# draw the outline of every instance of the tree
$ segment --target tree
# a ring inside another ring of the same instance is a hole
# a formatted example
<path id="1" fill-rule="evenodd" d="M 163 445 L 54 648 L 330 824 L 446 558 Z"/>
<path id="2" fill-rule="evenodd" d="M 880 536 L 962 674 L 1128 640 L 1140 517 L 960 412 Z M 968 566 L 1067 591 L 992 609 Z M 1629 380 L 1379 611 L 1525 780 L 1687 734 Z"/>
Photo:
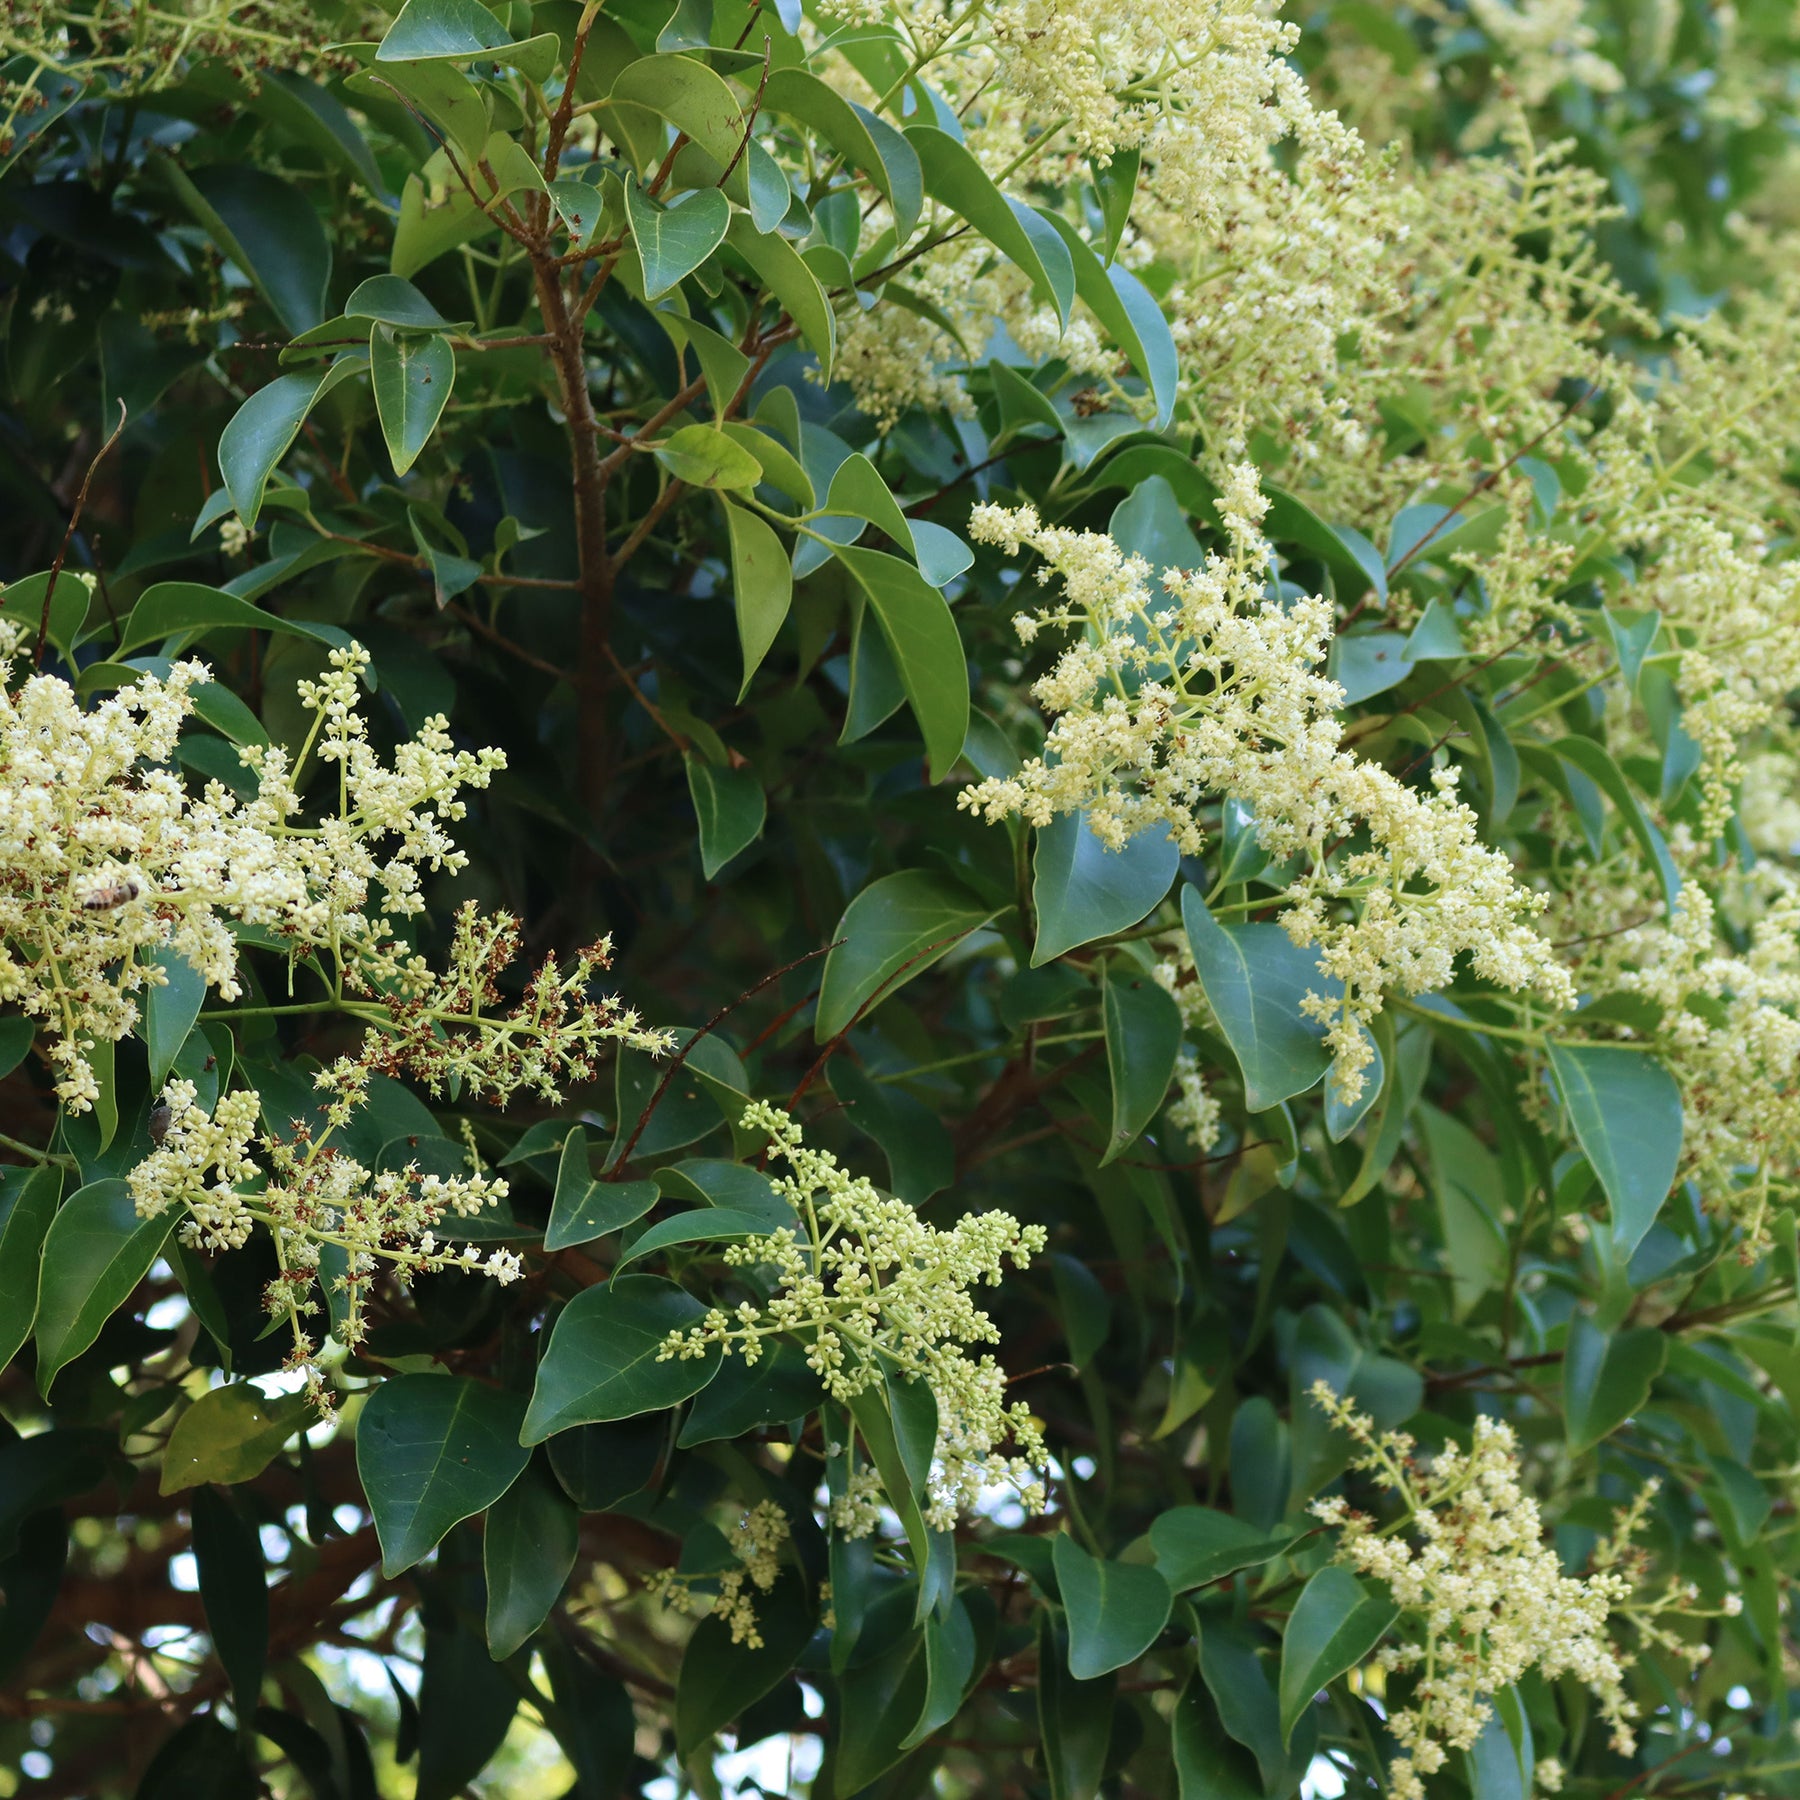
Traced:
<path id="1" fill-rule="evenodd" d="M 1796 937 L 1800 267 L 1782 224 L 1793 172 L 1791 8 L 1322 5 L 1295 26 L 1249 0 L 1190 6 L 410 0 L 390 17 L 339 4 L 98 1 L 0 21 L 8 535 L 0 614 L 0 1766 L 30 1795 L 954 1795 L 1603 1797 L 1793 1792 L 1785 1609 L 1794 1458 L 1800 950 Z"/>

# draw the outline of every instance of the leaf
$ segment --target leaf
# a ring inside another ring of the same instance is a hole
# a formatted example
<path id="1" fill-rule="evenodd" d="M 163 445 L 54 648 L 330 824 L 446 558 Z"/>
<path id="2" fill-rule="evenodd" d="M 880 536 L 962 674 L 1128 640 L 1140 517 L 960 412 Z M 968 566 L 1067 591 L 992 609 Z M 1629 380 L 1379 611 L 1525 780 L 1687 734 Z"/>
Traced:
<path id="1" fill-rule="evenodd" d="M 706 1310 L 673 1282 L 639 1274 L 583 1290 L 562 1311 L 553 1327 L 524 1423 L 521 1441 L 531 1445 L 573 1425 L 619 1419 L 672 1406 L 705 1386 L 719 1367 L 720 1347 L 712 1344 L 701 1357 L 657 1359 L 670 1332 L 688 1330 Z"/>
<path id="2" fill-rule="evenodd" d="M 966 1602 L 959 1596 L 941 1616 L 933 1615 L 923 1622 L 926 1692 L 918 1719 L 898 1744 L 900 1749 L 910 1749 L 923 1742 L 956 1717 L 977 1671 L 977 1640 Z"/>
<path id="3" fill-rule="evenodd" d="M 634 179 L 626 183 L 626 202 L 631 231 L 642 264 L 644 297 L 651 302 L 659 298 L 705 262 L 723 241 L 732 215 L 727 196 L 714 187 L 687 194 L 664 208 L 644 193 Z"/>
<path id="4" fill-rule="evenodd" d="M 362 355 L 353 353 L 338 358 L 320 373 L 296 373 L 282 376 L 250 395 L 223 429 L 218 446 L 218 463 L 234 508 L 247 528 L 255 525 L 270 476 L 295 439 L 311 408 L 341 381 L 367 368 Z"/>
<path id="5" fill-rule="evenodd" d="M 1106 1763 L 1117 1707 L 1117 1678 L 1111 1675 L 1086 1683 L 1067 1674 L 1067 1660 L 1051 1612 L 1040 1612 L 1038 1631 L 1038 1720 L 1044 1767 L 1052 1800 L 1096 1800 Z"/>
<path id="6" fill-rule="evenodd" d="M 1112 1089 L 1112 1124 L 1107 1150 L 1101 1159 L 1102 1167 L 1134 1142 L 1154 1117 L 1168 1091 L 1181 1045 L 1182 1017 L 1174 999 L 1148 974 L 1122 960 L 1108 964 L 1103 981 L 1103 1016 L 1106 1050 Z"/>
<path id="7" fill-rule="evenodd" d="M 743 661 L 743 680 L 738 694 L 741 701 L 791 608 L 793 575 L 789 555 L 776 533 L 759 515 L 723 499 L 731 555 L 733 600 Z M 728 439 L 737 450 L 751 455 L 739 437 L 728 431 Z M 767 468 L 758 460 L 759 477 Z"/>
<path id="8" fill-rule="evenodd" d="M 832 1090 L 849 1111 L 851 1124 L 876 1142 L 887 1158 L 891 1191 L 916 1207 L 950 1186 L 955 1176 L 953 1145 L 945 1129 L 929 1108 L 894 1083 L 877 1082 L 854 1060 L 842 1056 L 831 1063 L 828 1076 Z"/>
<path id="9" fill-rule="evenodd" d="M 377 414 L 396 475 L 404 477 L 426 445 L 452 395 L 457 361 L 450 345 L 444 337 L 401 334 L 378 324 L 371 336 L 370 363 Z"/>
<path id="10" fill-rule="evenodd" d="M 1319 1692 L 1336 1679 L 1366 1661 L 1398 1616 L 1398 1608 L 1388 1600 L 1380 1599 L 1340 1565 L 1329 1564 L 1311 1577 L 1296 1603 L 1284 1632 L 1279 1683 L 1280 1722 L 1283 1745 L 1290 1743 L 1296 1726 Z"/>
<path id="11" fill-rule="evenodd" d="M 1572 1318 L 1563 1365 L 1563 1389 L 1566 1433 L 1571 1453 L 1579 1455 L 1593 1448 L 1642 1407 L 1664 1365 L 1670 1339 L 1656 1327 L 1637 1327 L 1614 1333 L 1604 1331 L 1582 1312 Z"/>
<path id="12" fill-rule="evenodd" d="M 221 161 L 184 175 L 171 163 L 176 189 L 224 254 L 245 272 L 290 332 L 304 332 L 323 322 L 333 260 L 330 240 L 316 211 L 300 189 L 263 168 L 241 161 Z"/>
<path id="13" fill-rule="evenodd" d="M 909 563 L 884 553 L 838 546 L 835 553 L 858 583 L 880 625 L 925 743 L 930 780 L 943 780 L 955 765 L 967 736 L 970 710 L 968 673 L 959 633 L 946 601 Z"/>
<path id="14" fill-rule="evenodd" d="M 879 879 L 863 889 L 850 904 L 831 936 L 838 941 L 826 959 L 815 1022 L 815 1040 L 823 1044 L 846 1030 L 861 1009 L 879 994 L 891 994 L 949 952 L 956 943 L 991 920 L 997 911 L 947 874 L 911 869 Z"/>
<path id="15" fill-rule="evenodd" d="M 1170 836 L 1149 831 L 1135 833 L 1118 852 L 1109 850 L 1089 828 L 1085 813 L 1062 814 L 1038 830 L 1034 862 L 1033 902 L 1038 928 L 1030 965 L 1035 969 L 1081 945 L 1120 933 L 1139 923 L 1165 898 L 1179 866 L 1179 850 Z"/>
<path id="16" fill-rule="evenodd" d="M 733 1643 L 728 1625 L 715 1614 L 702 1619 L 691 1634 L 682 1658 L 675 1696 L 675 1731 L 677 1750 L 683 1760 L 770 1690 L 791 1669 L 813 1635 L 815 1620 L 810 1598 L 796 1574 L 786 1570 L 767 1594 L 758 1594 L 755 1603 L 761 1646 Z"/>
<path id="17" fill-rule="evenodd" d="M 1167 1622 L 1173 1599 L 1168 1583 L 1155 1567 L 1100 1559 L 1089 1554 L 1067 1533 L 1058 1533 L 1053 1542 L 1054 1567 L 1069 1626 L 1069 1672 L 1076 1680 L 1091 1680 L 1136 1661 L 1153 1644 Z"/>
<path id="18" fill-rule="evenodd" d="M 109 1178 L 89 1184 L 70 1196 L 53 1218 L 44 1241 L 35 1327 L 39 1391 L 47 1395 L 55 1374 L 94 1342 L 108 1317 L 126 1301 L 149 1270 L 177 1219 L 173 1210 L 148 1219 L 139 1218 L 126 1181 Z"/>
<path id="19" fill-rule="evenodd" d="M 486 1632 L 490 1655 L 498 1661 L 513 1655 L 537 1632 L 557 1600 L 574 1564 L 579 1545 L 579 1515 L 557 1483 L 539 1466 L 527 1470 L 490 1508 L 483 1529 L 483 1557 L 487 1595 Z"/>
<path id="20" fill-rule="evenodd" d="M 766 817 L 766 801 L 762 785 L 752 770 L 720 766 L 690 751 L 685 756 L 687 779 L 697 821 L 703 875 L 708 881 L 761 835 Z"/>
<path id="21" fill-rule="evenodd" d="M 1610 798 L 1658 874 L 1666 904 L 1672 912 L 1679 904 L 1681 880 L 1665 841 L 1615 762 L 1600 745 L 1589 739 L 1571 736 L 1559 739 L 1549 747 L 1554 754 L 1603 791 Z"/>
<path id="22" fill-rule="evenodd" d="M 1614 1245 L 1627 1258 L 1647 1234 L 1674 1182 L 1684 1136 L 1681 1092 L 1671 1073 L 1649 1053 L 1602 1045 L 1570 1045 L 1551 1042 L 1549 1057 L 1578 1141 L 1599 1178 L 1610 1203 Z"/>
<path id="23" fill-rule="evenodd" d="M 158 1492 L 167 1495 L 208 1483 L 227 1485 L 248 1481 L 261 1473 L 305 1423 L 311 1408 L 305 1393 L 271 1397 L 247 1381 L 211 1389 L 178 1416 L 163 1455 Z"/>
<path id="24" fill-rule="evenodd" d="M 1216 1582 L 1245 1568 L 1257 1567 L 1289 1551 L 1305 1533 L 1280 1530 L 1272 1535 L 1237 1517 L 1200 1506 L 1182 1506 L 1160 1514 L 1151 1525 L 1149 1536 L 1158 1566 L 1171 1590 L 1181 1593 Z"/>
<path id="25" fill-rule="evenodd" d="M 412 282 L 392 273 L 368 277 L 353 290 L 343 309 L 346 319 L 364 319 L 407 330 L 447 331 L 457 329 L 459 323 L 445 318 Z"/>
<path id="26" fill-rule="evenodd" d="M 236 1735 L 211 1714 L 193 1715 L 160 1746 L 135 1790 L 134 1800 L 255 1800 L 265 1790 L 256 1769 Z"/>
<path id="27" fill-rule="evenodd" d="M 908 1722 L 923 1711 L 928 1682 L 923 1631 L 907 1632 L 879 1654 L 859 1660 L 841 1672 L 836 1682 L 838 1706 L 830 1770 L 831 1792 L 861 1794 L 905 1755 L 902 1739 Z"/>
<path id="28" fill-rule="evenodd" d="M 494 219 L 470 194 L 458 187 L 438 203 L 427 205 L 426 189 L 417 174 L 408 176 L 402 188 L 399 213 L 389 258 L 392 275 L 407 279 L 449 251 L 497 229 Z M 466 79 L 446 70 L 458 86 L 468 90 L 467 101 L 479 109 L 480 99 Z M 478 113 L 474 121 L 478 141 L 466 154 L 478 154 L 485 129 L 485 113 Z M 358 78 L 352 77 L 349 84 L 354 89 Z"/>
<path id="29" fill-rule="evenodd" d="M 645 107 L 674 124 L 721 166 L 730 164 L 748 128 L 733 90 L 717 73 L 693 57 L 673 53 L 641 58 L 622 69 L 613 84 L 608 101 Z"/>
<path id="30" fill-rule="evenodd" d="M 43 1243 L 56 1212 L 63 1181 L 62 1169 L 50 1163 L 30 1169 L 14 1166 L 0 1171 L 0 1369 L 5 1369 L 31 1334 L 37 1308 L 40 1261 Z"/>
<path id="31" fill-rule="evenodd" d="M 153 960 L 166 977 L 162 985 L 150 987 L 145 995 L 143 1035 L 149 1058 L 151 1088 L 158 1091 L 162 1087 L 198 1017 L 207 989 L 205 978 L 180 954 L 167 948 L 157 953 Z"/>
<path id="32" fill-rule="evenodd" d="M 791 1339 L 778 1337 L 768 1341 L 758 1362 L 750 1366 L 740 1356 L 726 1357 L 714 1379 L 694 1397 L 676 1443 L 683 1448 L 741 1436 L 763 1425 L 800 1419 L 819 1408 L 825 1396 L 819 1377 L 807 1364 L 804 1351 Z"/>
<path id="33" fill-rule="evenodd" d="M 1247 1110 L 1263 1112 L 1317 1084 L 1332 1060 L 1324 1042 L 1325 1026 L 1300 1011 L 1300 1002 L 1310 992 L 1338 998 L 1342 985 L 1320 974 L 1315 951 L 1297 946 L 1279 924 L 1222 925 L 1213 918 L 1196 888 L 1183 887 L 1182 913 L 1202 989 L 1243 1074 Z"/>
<path id="34" fill-rule="evenodd" d="M 819 361 L 822 379 L 829 384 L 835 357 L 835 318 L 822 286 L 799 252 L 778 233 L 760 234 L 747 214 L 734 214 L 727 232 L 727 242 L 746 262 L 761 283 L 791 317 Z"/>
<path id="35" fill-rule="evenodd" d="M 200 1487 L 193 1495 L 189 1505 L 199 1590 L 214 1651 L 230 1678 L 234 1704 L 241 1719 L 255 1714 L 268 1654 L 269 1602 L 263 1554 L 258 1533 L 233 1502 L 210 1487 Z"/>
<path id="36" fill-rule="evenodd" d="M 25 642 L 33 643 L 43 618 L 46 593 L 51 593 L 47 636 L 72 664 L 75 641 L 81 633 L 92 602 L 92 590 L 71 570 L 66 568 L 59 574 L 53 593 L 50 589 L 49 572 L 35 573 L 7 583 L 0 590 L 0 617 L 24 626 L 29 634 Z"/>
<path id="37" fill-rule="evenodd" d="M 1216 1705 L 1203 1677 L 1197 1672 L 1189 1676 L 1178 1699 L 1172 1723 L 1172 1748 L 1177 1780 L 1177 1800 L 1263 1800 L 1264 1784 L 1255 1758 L 1225 1731 Z"/>
<path id="38" fill-rule="evenodd" d="M 626 1420 L 578 1426 L 552 1436 L 547 1445 L 548 1459 L 560 1486 L 581 1512 L 607 1512 L 654 1481 L 668 1451 L 669 1423 L 667 1416 L 648 1414 Z"/>
<path id="39" fill-rule="evenodd" d="M 672 1246 L 699 1243 L 724 1243 L 767 1234 L 767 1220 L 757 1213 L 742 1213 L 721 1207 L 707 1207 L 660 1221 L 635 1238 L 614 1264 L 615 1275 L 630 1263 Z M 787 1228 L 793 1229 L 798 1223 L 790 1217 Z"/>
<path id="40" fill-rule="evenodd" d="M 298 636 L 337 647 L 347 640 L 340 629 L 275 615 L 234 594 L 193 582 L 166 582 L 153 585 L 142 594 L 126 619 L 119 654 L 184 633 L 201 634 L 208 630 L 224 628 L 257 629 Z"/>
<path id="41" fill-rule="evenodd" d="M 923 177 L 917 153 L 904 135 L 873 113 L 840 95 L 829 84 L 802 67 L 772 69 L 763 94 L 763 110 L 789 116 L 817 130 L 852 166 L 863 171 L 889 202 L 896 226 L 897 243 L 904 244 L 916 226 L 923 202 Z"/>
<path id="42" fill-rule="evenodd" d="M 592 1179 L 584 1130 L 578 1126 L 568 1134 L 563 1146 L 544 1245 L 551 1252 L 586 1243 L 620 1229 L 648 1212 L 659 1196 L 655 1181 L 609 1182 Z"/>
<path id="43" fill-rule="evenodd" d="M 384 1381 L 369 1398 L 356 1422 L 357 1467 L 381 1544 L 383 1572 L 389 1579 L 425 1557 L 457 1522 L 487 1509 L 516 1481 L 529 1459 L 520 1442 L 521 1402 L 517 1396 L 465 1377 L 408 1373 Z"/>
<path id="44" fill-rule="evenodd" d="M 718 427 L 692 423 L 677 430 L 654 451 L 657 460 L 679 480 L 704 489 L 750 489 L 761 481 L 761 468 L 756 458 Z"/>

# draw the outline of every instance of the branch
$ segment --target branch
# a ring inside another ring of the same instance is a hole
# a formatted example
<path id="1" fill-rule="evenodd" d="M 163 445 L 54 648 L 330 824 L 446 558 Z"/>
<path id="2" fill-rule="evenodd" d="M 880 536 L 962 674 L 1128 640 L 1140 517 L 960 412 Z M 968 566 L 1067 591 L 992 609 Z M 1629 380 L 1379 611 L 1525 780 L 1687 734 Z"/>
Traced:
<path id="1" fill-rule="evenodd" d="M 122 398 L 119 403 L 120 420 L 87 466 L 65 530 L 49 572 L 38 628 L 33 665 L 41 670 L 54 593 L 74 535 L 85 507 L 93 477 L 100 463 L 116 443 L 126 423 L 127 409 Z"/>

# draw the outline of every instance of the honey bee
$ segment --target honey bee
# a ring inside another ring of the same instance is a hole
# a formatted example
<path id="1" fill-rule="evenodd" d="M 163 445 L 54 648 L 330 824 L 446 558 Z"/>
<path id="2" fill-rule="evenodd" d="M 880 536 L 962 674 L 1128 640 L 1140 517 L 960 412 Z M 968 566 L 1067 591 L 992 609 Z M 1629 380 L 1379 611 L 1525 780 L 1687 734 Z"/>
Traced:
<path id="1" fill-rule="evenodd" d="M 129 877 L 124 877 L 92 891 L 81 903 L 82 909 L 90 912 L 109 911 L 124 905 L 137 897 L 140 891 L 138 883 Z"/>

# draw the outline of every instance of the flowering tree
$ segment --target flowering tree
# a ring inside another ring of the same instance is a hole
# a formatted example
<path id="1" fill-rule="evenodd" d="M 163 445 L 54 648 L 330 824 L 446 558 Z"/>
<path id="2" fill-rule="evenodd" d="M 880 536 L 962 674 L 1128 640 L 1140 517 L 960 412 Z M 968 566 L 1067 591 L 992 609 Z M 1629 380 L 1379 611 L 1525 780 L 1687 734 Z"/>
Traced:
<path id="1" fill-rule="evenodd" d="M 1020 1796 L 1243 1800 L 1798 1795 L 1786 1609 L 1800 1421 L 1800 646 L 1798 25 L 1785 3 L 1327 0 L 1287 21 L 1260 0 L 1077 6 L 1066 0 L 410 0 L 389 14 L 341 0 L 24 2 L 0 18 L 0 253 L 6 274 L 0 756 L 0 1796 Z"/>

